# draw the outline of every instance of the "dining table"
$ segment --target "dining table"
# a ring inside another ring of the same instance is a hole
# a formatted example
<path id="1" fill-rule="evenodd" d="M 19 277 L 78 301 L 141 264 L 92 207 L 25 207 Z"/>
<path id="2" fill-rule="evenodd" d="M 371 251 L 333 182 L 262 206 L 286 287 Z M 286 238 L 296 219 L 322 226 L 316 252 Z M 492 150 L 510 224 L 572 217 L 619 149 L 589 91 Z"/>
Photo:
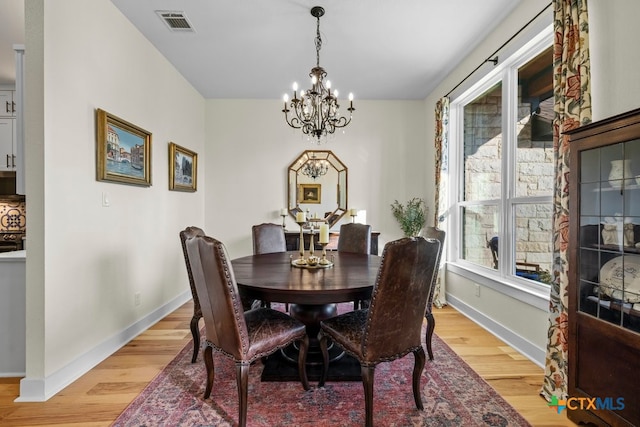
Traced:
<path id="1" fill-rule="evenodd" d="M 338 314 L 338 303 L 342 303 L 369 299 L 378 274 L 381 257 L 374 255 L 334 251 L 327 252 L 326 260 L 332 265 L 296 266 L 294 262 L 302 256 L 296 251 L 245 256 L 231 260 L 234 274 L 240 293 L 244 296 L 270 303 L 284 303 L 289 305 L 289 314 L 305 324 L 310 343 L 307 359 L 307 374 L 310 380 L 319 378 L 322 366 L 322 360 L 317 338 L 321 321 Z M 267 358 L 262 377 L 262 381 L 288 381 L 297 380 L 297 347 L 290 347 Z M 360 379 L 360 366 L 335 345 L 329 351 L 331 363 L 328 380 L 352 380 L 356 381 Z"/>

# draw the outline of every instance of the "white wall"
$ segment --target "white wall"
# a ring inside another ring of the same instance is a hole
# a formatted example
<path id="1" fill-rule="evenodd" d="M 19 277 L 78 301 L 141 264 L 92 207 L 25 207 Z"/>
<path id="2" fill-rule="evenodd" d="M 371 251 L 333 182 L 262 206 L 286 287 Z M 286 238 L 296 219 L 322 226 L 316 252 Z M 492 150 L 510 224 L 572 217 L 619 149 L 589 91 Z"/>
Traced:
<path id="1" fill-rule="evenodd" d="M 26 85 L 26 172 L 28 215 L 27 300 L 27 376 L 21 385 L 21 400 L 36 400 L 50 396 L 129 339 L 134 330 L 128 328 L 142 321 L 152 322 L 164 307 L 180 303 L 190 296 L 178 235 L 185 225 L 204 223 L 205 169 L 201 166 L 198 193 L 168 192 L 168 142 L 172 141 L 204 155 L 205 147 L 204 100 L 108 0 L 50 0 L 46 2 L 27 0 Z M 96 181 L 96 108 L 101 108 L 152 133 L 152 186 L 148 188 Z M 102 195 L 109 194 L 111 207 L 102 207 Z M 138 291 L 141 296 L 141 305 L 134 306 L 134 295 Z"/>
<path id="2" fill-rule="evenodd" d="M 252 254 L 251 226 L 263 222 L 281 223 L 278 211 L 287 204 L 287 168 L 306 149 L 331 150 L 348 167 L 348 205 L 366 211 L 366 219 L 375 231 L 380 231 L 379 246 L 380 252 L 385 242 L 402 237 L 402 232 L 391 215 L 390 204 L 396 199 L 403 201 L 411 197 L 423 197 L 427 188 L 433 187 L 433 142 L 425 140 L 424 105 L 421 101 L 360 101 L 355 103 L 356 110 L 351 124 L 329 142 L 320 146 L 308 142 L 300 130 L 292 130 L 285 121 L 280 100 L 208 100 L 206 117 L 208 146 L 205 162 L 207 166 L 206 232 L 224 242 L 232 258 Z M 287 218 L 288 230 L 298 230 L 292 218 Z M 346 215 L 342 221 L 351 221 Z"/>
<path id="3" fill-rule="evenodd" d="M 640 28 L 637 23 L 637 18 L 640 14 L 640 3 L 636 0 L 617 0 L 611 1 L 597 0 L 588 2 L 589 18 L 592 88 L 593 122 L 640 107 L 640 79 L 638 79 L 638 69 L 640 65 L 640 52 L 637 47 L 640 39 Z"/>

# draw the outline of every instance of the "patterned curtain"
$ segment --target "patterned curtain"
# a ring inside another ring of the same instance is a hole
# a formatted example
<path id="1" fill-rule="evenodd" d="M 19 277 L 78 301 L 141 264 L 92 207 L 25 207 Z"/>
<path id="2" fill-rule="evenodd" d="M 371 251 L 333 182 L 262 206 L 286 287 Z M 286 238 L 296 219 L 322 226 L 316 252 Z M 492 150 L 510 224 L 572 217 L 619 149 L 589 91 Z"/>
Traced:
<path id="1" fill-rule="evenodd" d="M 443 97 L 436 103 L 435 114 L 436 121 L 435 125 L 435 203 L 434 226 L 438 228 L 446 231 L 447 218 L 448 170 L 448 149 L 449 143 L 448 139 L 449 109 L 449 98 Z M 439 272 L 433 298 L 433 304 L 439 308 L 446 305 L 443 266 L 445 257 L 443 256 L 440 261 Z"/>
<path id="2" fill-rule="evenodd" d="M 570 171 L 569 158 L 570 146 L 563 132 L 591 122 L 590 72 L 587 5 L 586 0 L 553 0 L 554 8 L 554 30 L 555 34 L 553 66 L 554 70 L 554 106 L 555 113 L 553 138 L 554 146 L 555 178 L 553 205 L 553 281 L 551 288 L 548 339 L 544 382 L 540 393 L 549 401 L 554 395 L 559 399 L 566 399 L 568 395 L 567 375 L 568 311 L 568 225 L 569 209 L 568 176 Z"/>

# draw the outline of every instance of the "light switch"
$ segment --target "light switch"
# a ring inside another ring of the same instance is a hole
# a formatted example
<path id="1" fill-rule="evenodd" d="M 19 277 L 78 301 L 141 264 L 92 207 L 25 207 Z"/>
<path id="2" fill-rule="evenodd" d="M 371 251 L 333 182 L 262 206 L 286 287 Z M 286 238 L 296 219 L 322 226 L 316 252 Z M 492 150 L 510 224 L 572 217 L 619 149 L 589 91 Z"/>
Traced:
<path id="1" fill-rule="evenodd" d="M 105 207 L 109 207 L 110 205 L 110 200 L 109 196 L 107 192 L 102 192 L 102 206 Z"/>

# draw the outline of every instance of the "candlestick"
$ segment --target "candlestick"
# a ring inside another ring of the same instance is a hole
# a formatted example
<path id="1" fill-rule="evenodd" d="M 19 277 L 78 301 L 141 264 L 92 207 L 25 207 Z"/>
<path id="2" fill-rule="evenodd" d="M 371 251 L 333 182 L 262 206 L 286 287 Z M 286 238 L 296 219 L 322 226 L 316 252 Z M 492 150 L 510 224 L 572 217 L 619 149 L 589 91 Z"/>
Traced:
<path id="1" fill-rule="evenodd" d="M 299 220 L 298 221 L 300 212 L 296 215 L 297 220 L 296 221 L 299 225 L 300 229 L 299 246 L 300 259 L 296 262 L 300 265 L 302 265 L 306 264 L 306 261 L 304 257 L 304 245 L 303 224 L 305 223 L 304 218 L 304 213 L 302 219 L 304 220 L 300 221 Z"/>
<path id="2" fill-rule="evenodd" d="M 310 246 L 309 248 L 310 258 L 313 257 L 314 253 L 314 229 L 312 226 L 310 234 Z"/>
<path id="3" fill-rule="evenodd" d="M 326 249 L 327 243 L 320 242 L 320 243 L 322 246 L 322 257 L 320 261 L 319 262 L 320 265 L 327 265 L 331 262 L 326 259 Z"/>
<path id="4" fill-rule="evenodd" d="M 352 223 L 355 223 L 355 217 L 358 215 L 357 210 L 358 209 L 353 208 L 351 209 L 350 209 L 349 213 L 352 219 Z"/>
<path id="5" fill-rule="evenodd" d="M 282 217 L 282 226 L 284 230 L 286 228 L 285 219 L 287 215 L 286 210 L 283 209 L 280 214 Z M 282 212 L 285 211 L 284 213 Z"/>

